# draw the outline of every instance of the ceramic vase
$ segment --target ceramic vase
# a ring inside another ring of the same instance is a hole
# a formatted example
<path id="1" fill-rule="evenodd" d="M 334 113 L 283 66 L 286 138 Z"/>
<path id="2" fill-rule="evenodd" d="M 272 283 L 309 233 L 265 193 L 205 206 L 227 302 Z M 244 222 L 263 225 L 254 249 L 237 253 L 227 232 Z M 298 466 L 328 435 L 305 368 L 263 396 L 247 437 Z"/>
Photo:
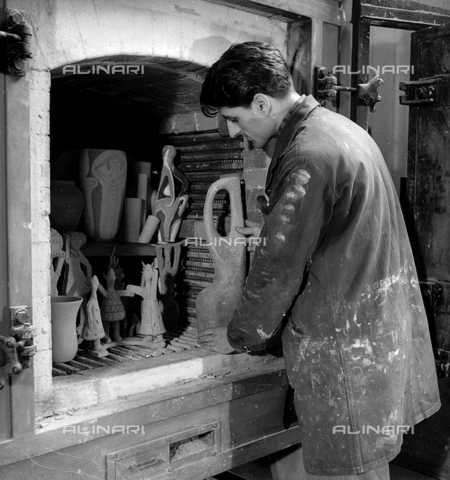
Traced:
<path id="1" fill-rule="evenodd" d="M 138 241 L 140 243 L 150 243 L 158 227 L 160 222 L 159 218 L 155 217 L 156 216 L 149 215 L 139 236 Z"/>
<path id="2" fill-rule="evenodd" d="M 98 242 L 109 242 L 114 240 L 118 232 L 122 214 L 126 186 L 127 166 L 126 152 L 115 150 L 83 149 L 81 153 L 80 164 L 80 184 L 86 200 L 84 211 L 84 217 L 88 236 Z"/>
<path id="3" fill-rule="evenodd" d="M 244 226 L 240 181 L 239 177 L 225 177 L 212 184 L 208 190 L 204 207 L 204 215 L 205 235 L 215 272 L 212 284 L 201 291 L 197 296 L 196 303 L 197 326 L 199 333 L 208 328 L 226 326 L 231 320 L 240 298 L 245 279 L 246 238 L 237 232 L 234 228 Z M 215 196 L 219 190 L 227 190 L 230 197 L 231 219 L 230 231 L 227 237 L 221 236 L 214 227 L 213 220 L 213 204 Z"/>
<path id="4" fill-rule="evenodd" d="M 142 198 L 145 202 L 145 209 L 143 209 L 144 223 L 147 216 L 151 214 L 151 197 L 153 190 L 150 183 L 151 175 L 151 163 L 145 162 L 134 161 L 128 164 L 129 171 L 128 180 L 129 193 L 125 196 Z M 143 175 L 147 177 L 145 182 Z"/>
<path id="5" fill-rule="evenodd" d="M 76 230 L 79 222 L 82 215 L 85 202 L 84 196 L 80 189 L 78 189 L 73 181 L 64 181 L 60 180 L 51 182 L 51 200 L 50 223 L 51 227 L 61 234 Z"/>
<path id="6" fill-rule="evenodd" d="M 142 208 L 144 207 L 142 199 L 138 198 L 130 198 L 126 197 L 124 204 L 124 241 L 128 243 L 133 243 L 138 242 L 139 237 L 141 229 L 140 230 Z"/>
<path id="7" fill-rule="evenodd" d="M 53 362 L 67 362 L 73 359 L 76 355 L 78 348 L 76 325 L 77 314 L 81 305 L 83 298 L 74 296 L 56 296 L 51 298 L 51 314 L 52 336 L 52 358 Z"/>

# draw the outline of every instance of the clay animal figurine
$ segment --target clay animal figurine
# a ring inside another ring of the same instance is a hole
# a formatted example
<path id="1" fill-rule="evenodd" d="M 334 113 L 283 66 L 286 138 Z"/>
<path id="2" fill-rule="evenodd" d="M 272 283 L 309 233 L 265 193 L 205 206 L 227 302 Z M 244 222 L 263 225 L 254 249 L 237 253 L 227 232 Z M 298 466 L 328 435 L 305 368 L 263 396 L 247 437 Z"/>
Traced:
<path id="1" fill-rule="evenodd" d="M 176 244 L 156 245 L 157 261 L 157 265 L 159 273 L 159 280 L 158 284 L 159 288 L 159 306 L 166 329 L 172 332 L 176 330 L 178 324 L 179 310 L 179 306 L 173 297 L 174 287 L 174 279 L 178 269 L 181 247 L 181 243 Z"/>
<path id="2" fill-rule="evenodd" d="M 143 268 L 140 286 L 128 285 L 127 290 L 142 297 L 141 310 L 141 318 L 140 322 L 136 327 L 136 333 L 140 335 L 156 337 L 165 333 L 165 329 L 157 298 L 158 278 L 158 272 L 157 268 L 150 264 L 146 264 L 142 263 Z"/>
<path id="3" fill-rule="evenodd" d="M 62 237 L 55 229 L 51 228 L 51 257 L 52 263 L 51 288 L 51 296 L 58 296 L 58 283 L 66 258 L 66 252 L 63 250 L 64 242 Z"/>
<path id="4" fill-rule="evenodd" d="M 172 242 L 176 239 L 181 223 L 182 216 L 186 208 L 189 198 L 185 193 L 188 187 L 188 182 L 185 176 L 179 170 L 174 167 L 174 161 L 176 154 L 176 149 L 172 146 L 165 145 L 163 149 L 163 166 L 159 186 L 157 192 L 157 198 L 153 210 L 153 215 L 160 219 L 160 227 L 158 237 L 159 242 Z M 176 196 L 174 177 L 181 181 L 182 185 L 180 196 Z"/>
<path id="5" fill-rule="evenodd" d="M 104 342 L 109 343 L 113 340 L 119 343 L 122 339 L 120 332 L 120 322 L 126 318 L 124 306 L 121 300 L 122 295 L 123 296 L 133 297 L 134 293 L 128 289 L 124 290 L 115 290 L 116 275 L 113 268 L 110 268 L 107 274 L 103 274 L 107 282 L 106 295 L 101 306 L 101 314 L 105 333 Z M 110 335 L 110 324 L 112 324 L 112 335 Z"/>
<path id="6" fill-rule="evenodd" d="M 101 284 L 100 284 L 96 275 L 94 275 L 91 280 L 91 293 L 90 298 L 87 303 L 87 317 L 81 335 L 82 338 L 88 342 L 87 351 L 91 356 L 98 358 L 108 355 L 107 349 L 102 345 L 100 341 L 105 335 L 104 329 L 102 323 L 101 312 L 98 301 L 97 294 L 98 289 L 104 297 L 107 297 L 108 293 Z"/>
<path id="7" fill-rule="evenodd" d="M 206 239 L 215 271 L 215 275 L 212 284 L 201 291 L 196 300 L 197 327 L 199 332 L 207 328 L 227 325 L 230 320 L 239 300 L 245 279 L 245 257 L 246 253 L 245 238 L 234 229 L 244 225 L 239 176 L 234 177 L 225 177 L 213 183 L 208 190 L 204 207 L 204 219 Z M 222 237 L 213 226 L 213 204 L 216 193 L 221 190 L 229 191 L 231 214 L 231 225 L 228 237 Z"/>
<path id="8" fill-rule="evenodd" d="M 79 337 L 86 319 L 86 308 L 87 304 L 86 297 L 90 290 L 91 286 L 92 269 L 90 263 L 81 251 L 81 247 L 86 243 L 86 236 L 80 232 L 67 232 L 64 236 L 66 255 L 66 263 L 64 271 L 64 276 L 62 288 L 63 295 L 74 296 L 78 296 L 84 299 L 79 311 L 79 323 L 76 329 Z"/>

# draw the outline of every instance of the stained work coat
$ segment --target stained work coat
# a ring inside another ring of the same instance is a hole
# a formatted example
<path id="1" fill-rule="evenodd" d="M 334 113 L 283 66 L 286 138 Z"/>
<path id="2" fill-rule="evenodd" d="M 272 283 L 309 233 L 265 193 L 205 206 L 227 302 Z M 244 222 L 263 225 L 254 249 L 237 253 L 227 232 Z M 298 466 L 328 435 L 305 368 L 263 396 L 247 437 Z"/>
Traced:
<path id="1" fill-rule="evenodd" d="M 266 192 L 270 200 L 261 237 L 267 240 L 257 247 L 240 302 L 228 329 L 229 343 L 236 349 L 262 350 L 279 327 L 285 314 L 291 317 L 283 333 L 283 349 L 289 380 L 295 391 L 295 404 L 300 423 L 305 469 L 314 475 L 342 475 L 357 474 L 380 466 L 391 460 L 400 452 L 403 431 L 437 411 L 440 404 L 428 325 L 406 229 L 393 183 L 380 151 L 369 135 L 353 122 L 320 106 L 312 96 L 296 103 L 280 126 L 276 150 L 267 175 Z"/>

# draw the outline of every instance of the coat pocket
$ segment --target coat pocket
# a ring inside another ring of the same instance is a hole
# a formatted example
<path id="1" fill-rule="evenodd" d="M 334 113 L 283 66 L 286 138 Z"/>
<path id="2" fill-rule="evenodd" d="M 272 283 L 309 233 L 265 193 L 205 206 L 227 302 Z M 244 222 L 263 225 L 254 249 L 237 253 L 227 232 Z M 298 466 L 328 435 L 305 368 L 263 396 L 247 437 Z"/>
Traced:
<path id="1" fill-rule="evenodd" d="M 305 360 L 307 353 L 309 344 L 311 340 L 310 336 L 301 333 L 295 330 L 290 320 L 284 331 L 283 336 L 283 350 L 287 373 L 291 386 L 295 389 L 298 382 L 298 378 L 302 365 Z"/>

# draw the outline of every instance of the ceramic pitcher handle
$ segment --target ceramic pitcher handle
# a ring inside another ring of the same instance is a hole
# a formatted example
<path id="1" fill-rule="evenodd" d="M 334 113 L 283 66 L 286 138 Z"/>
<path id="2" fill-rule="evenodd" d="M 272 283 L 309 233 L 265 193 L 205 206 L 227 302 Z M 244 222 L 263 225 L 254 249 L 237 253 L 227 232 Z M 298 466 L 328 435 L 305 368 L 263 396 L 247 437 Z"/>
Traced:
<path id="1" fill-rule="evenodd" d="M 234 177 L 225 177 L 213 183 L 208 190 L 205 201 L 203 218 L 208 242 L 217 245 L 217 243 L 212 240 L 222 237 L 217 231 L 214 226 L 213 217 L 213 204 L 216 194 L 221 190 L 225 190 L 229 192 L 231 213 L 231 226 L 229 235 L 226 237 L 234 238 L 242 236 L 236 232 L 235 227 L 244 226 L 243 211 L 242 206 L 240 184 L 240 178 L 236 176 Z"/>

